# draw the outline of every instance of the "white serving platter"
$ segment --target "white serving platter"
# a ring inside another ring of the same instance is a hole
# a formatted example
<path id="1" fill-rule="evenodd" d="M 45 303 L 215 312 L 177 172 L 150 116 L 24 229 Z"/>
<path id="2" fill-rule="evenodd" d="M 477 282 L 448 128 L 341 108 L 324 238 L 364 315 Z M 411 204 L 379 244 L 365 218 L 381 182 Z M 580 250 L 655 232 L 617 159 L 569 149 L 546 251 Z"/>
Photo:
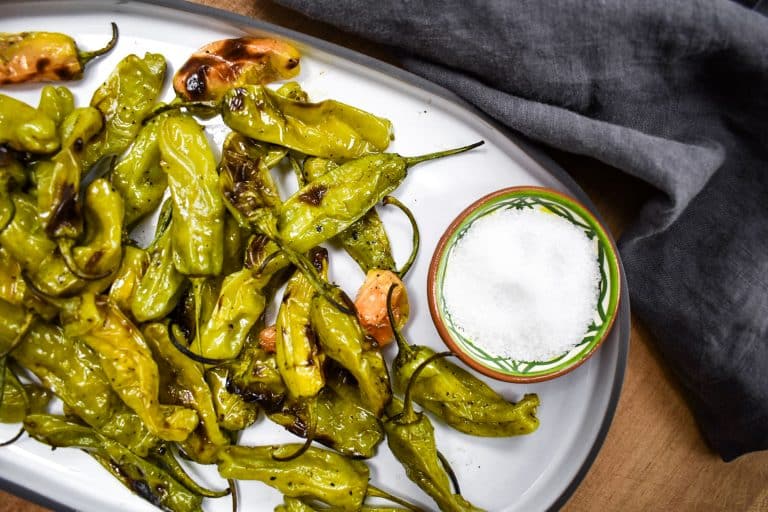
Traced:
<path id="1" fill-rule="evenodd" d="M 320 40 L 248 18 L 180 1 L 150 2 L 106 0 L 9 2 L 0 3 L 0 32 L 44 30 L 73 34 L 83 49 L 97 49 L 109 38 L 109 21 L 118 23 L 121 37 L 113 53 L 90 64 L 82 81 L 67 84 L 75 93 L 78 105 L 87 104 L 93 92 L 121 58 L 131 53 L 158 52 L 167 57 L 170 77 L 194 49 L 212 40 L 249 34 L 279 37 L 293 42 L 302 52 L 302 72 L 297 78 L 314 101 L 331 97 L 391 119 L 396 137 L 389 150 L 405 155 L 414 155 L 485 140 L 485 145 L 469 153 L 415 167 L 395 195 L 412 209 L 421 227 L 422 249 L 406 281 L 413 311 L 405 334 L 411 342 L 444 349 L 427 309 L 426 273 L 438 239 L 454 217 L 474 200 L 494 190 L 515 185 L 548 186 L 570 194 L 590 206 L 589 200 L 566 173 L 539 151 L 508 132 L 446 90 L 392 66 Z M 556 380 L 532 385 L 517 385 L 486 381 L 511 400 L 531 391 L 540 394 L 540 428 L 534 434 L 515 438 L 493 439 L 468 437 L 435 422 L 437 442 L 456 472 L 466 499 L 490 511 L 534 511 L 560 508 L 577 487 L 600 449 L 615 410 L 623 379 L 629 340 L 629 301 L 622 276 L 622 304 L 612 333 L 596 354 L 580 368 Z M 0 451 L 0 487 L 58 510 L 109 511 L 156 510 L 153 506 L 132 494 L 86 454 L 76 449 L 52 449 L 27 437 Z M 407 477 L 384 444 L 370 464 L 372 483 L 434 511 L 434 504 Z M 241 511 L 270 511 L 282 500 L 278 493 L 260 482 L 240 482 Z M 378 208 L 393 241 L 396 257 L 402 262 L 410 249 L 410 227 L 395 209 Z M 240 444 L 260 444 L 296 440 L 262 417 L 242 438 Z M 332 278 L 352 294 L 364 277 L 350 259 L 332 253 Z M 40 85 L 1 87 L 0 92 L 37 104 Z M 211 486 L 222 486 L 214 467 L 195 467 L 192 474 Z M 228 498 L 204 501 L 205 511 L 230 511 Z M 17 427 L 0 424 L 0 440 L 12 436 Z M 210 126 L 211 139 L 220 143 L 225 132 L 220 127 Z M 290 175 L 278 183 L 289 193 Z M 166 99 L 173 97 L 169 81 Z M 390 360 L 396 349 L 387 349 Z"/>

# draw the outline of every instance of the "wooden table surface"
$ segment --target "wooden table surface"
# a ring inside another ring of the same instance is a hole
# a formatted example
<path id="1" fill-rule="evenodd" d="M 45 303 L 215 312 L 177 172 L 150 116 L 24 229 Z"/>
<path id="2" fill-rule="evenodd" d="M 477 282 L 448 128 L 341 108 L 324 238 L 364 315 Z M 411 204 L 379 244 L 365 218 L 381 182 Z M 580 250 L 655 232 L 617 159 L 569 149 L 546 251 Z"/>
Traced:
<path id="1" fill-rule="evenodd" d="M 768 452 L 746 455 L 727 465 L 706 446 L 676 383 L 655 348 L 652 335 L 633 314 L 628 366 L 622 393 L 615 417 L 603 447 L 587 476 L 565 507 L 568 512 L 606 510 L 747 511 L 751 512 L 768 511 Z M 593 200 L 617 239 L 652 191 L 644 184 L 594 160 L 551 150 L 549 154 L 575 178 Z M 203 3 L 267 21 L 316 36 L 397 64 L 385 49 L 263 0 L 199 0 Z M 0 512 L 41 512 L 45 509 L 0 491 Z"/>

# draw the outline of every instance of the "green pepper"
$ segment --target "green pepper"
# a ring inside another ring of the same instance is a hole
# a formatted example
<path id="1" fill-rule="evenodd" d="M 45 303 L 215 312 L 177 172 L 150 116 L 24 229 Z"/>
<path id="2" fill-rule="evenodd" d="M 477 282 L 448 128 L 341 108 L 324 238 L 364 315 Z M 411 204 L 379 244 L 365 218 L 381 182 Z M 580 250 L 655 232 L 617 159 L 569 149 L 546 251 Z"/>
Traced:
<path id="1" fill-rule="evenodd" d="M 37 414 L 27 416 L 24 423 L 25 429 L 31 436 L 39 441 L 54 447 L 75 447 L 83 449 L 91 455 L 126 487 L 147 501 L 164 510 L 183 512 L 201 511 L 202 498 L 184 487 L 165 471 L 138 456 L 125 447 L 90 428 L 54 415 Z"/>
<path id="2" fill-rule="evenodd" d="M 269 418 L 297 436 L 305 438 L 309 435 L 310 423 L 317 422 L 313 439 L 351 458 L 370 458 L 375 455 L 377 446 L 384 440 L 384 434 L 380 422 L 364 405 L 355 400 L 349 400 L 337 391 L 339 386 L 354 387 L 350 384 L 340 382 L 323 388 L 319 394 L 312 409 L 316 417 L 310 418 L 304 405 L 290 400 L 278 411 L 268 413 Z"/>
<path id="3" fill-rule="evenodd" d="M 184 291 L 184 287 L 187 281 L 186 277 L 177 271 L 173 263 L 172 237 L 170 227 L 173 222 L 171 202 L 169 200 L 163 205 L 154 240 L 148 249 L 150 256 L 150 262 L 149 266 L 136 287 L 131 304 L 131 310 L 135 319 L 140 322 L 145 322 L 162 318 L 169 314 L 176 306 Z"/>
<path id="4" fill-rule="evenodd" d="M 4 300 L 0 300 L 0 357 L 7 353 L 19 344 L 27 330 L 28 330 L 35 318 L 34 314 L 26 310 L 24 307 L 8 303 Z"/>
<path id="5" fill-rule="evenodd" d="M 150 263 L 150 256 L 145 250 L 131 245 L 126 245 L 123 249 L 123 254 L 120 268 L 116 274 L 109 290 L 109 299 L 127 316 L 132 317 L 133 315 L 131 306 L 133 301 L 134 296 L 141 280 L 148 268 Z"/>
<path id="6" fill-rule="evenodd" d="M 4 359 L 0 364 L 0 371 L 5 375 L 0 375 L 0 423 L 19 423 L 29 414 L 44 412 L 52 396 L 48 390 L 36 384 L 22 384 L 13 372 L 8 369 Z"/>
<path id="7" fill-rule="evenodd" d="M 118 36 L 117 24 L 112 23 L 112 38 L 103 48 L 93 51 L 83 51 L 78 49 L 74 40 L 69 36 L 61 33 L 43 32 L 0 33 L 0 84 L 8 84 L 30 82 L 73 80 L 81 78 L 85 67 L 91 60 L 108 52 L 115 46 Z"/>
<path id="8" fill-rule="evenodd" d="M 248 480 L 258 480 L 278 490 L 286 496 L 316 500 L 335 510 L 356 512 L 360 510 L 368 489 L 369 470 L 365 463 L 349 459 L 337 453 L 312 447 L 296 458 L 289 461 L 279 461 L 274 458 L 296 450 L 297 445 L 285 445 L 281 446 L 262 446 L 258 447 L 230 446 L 220 450 L 218 466 L 219 472 L 225 478 Z"/>
<path id="9" fill-rule="evenodd" d="M 40 99 L 38 105 L 38 110 L 52 120 L 58 127 L 62 124 L 64 120 L 74 109 L 74 96 L 68 88 L 62 86 L 58 87 L 49 85 L 45 85 L 41 91 Z"/>
<path id="10" fill-rule="evenodd" d="M 263 86 L 245 86 L 231 89 L 223 98 L 221 108 L 222 119 L 228 127 L 250 138 L 287 147 L 305 154 L 332 159 L 352 159 L 368 154 L 380 152 L 387 148 L 392 136 L 391 122 L 351 106 L 332 100 L 315 103 L 308 103 L 283 97 Z"/>
<path id="11" fill-rule="evenodd" d="M 395 154 L 379 154 L 364 156 L 346 163 L 318 178 L 300 189 L 284 202 L 280 212 L 278 226 L 281 239 L 297 252 L 304 252 L 332 238 L 348 228 L 396 188 L 405 179 L 408 168 L 421 162 L 467 151 L 483 143 L 479 142 L 470 146 L 416 157 L 405 157 Z"/>
<path id="12" fill-rule="evenodd" d="M 388 291 L 387 304 L 388 313 L 398 347 L 398 353 L 392 365 L 393 380 L 397 390 L 401 392 L 410 387 L 413 400 L 457 430 L 467 434 L 486 437 L 502 437 L 532 433 L 538 428 L 539 422 L 535 414 L 540 401 L 536 394 L 527 394 L 517 403 L 508 402 L 480 379 L 443 358 L 434 359 L 435 353 L 429 346 L 409 345 L 396 326 L 391 307 L 392 292 L 397 285 L 393 285 Z M 415 371 L 424 364 L 417 376 Z"/>
<path id="13" fill-rule="evenodd" d="M 165 59 L 161 54 L 146 53 L 144 59 L 132 54 L 121 60 L 108 78 L 93 94 L 90 105 L 96 108 L 103 114 L 105 121 L 105 130 L 93 141 L 87 145 L 83 164 L 85 169 L 89 169 L 103 157 L 121 154 L 131 145 L 142 125 L 142 121 L 160 95 L 165 78 L 166 64 Z"/>
<path id="14" fill-rule="evenodd" d="M 124 207 L 122 198 L 106 179 L 101 178 L 93 181 L 86 189 L 84 203 L 85 232 L 81 244 L 75 245 L 75 240 L 67 240 L 60 242 L 59 246 L 65 258 L 71 256 L 70 269 L 81 277 L 96 276 L 108 276 L 118 269 L 122 254 L 122 242 Z"/>
<path id="15" fill-rule="evenodd" d="M 152 433 L 165 440 L 182 442 L 198 424 L 198 416 L 194 410 L 176 406 L 161 406 L 158 399 L 159 389 L 159 377 L 157 365 L 142 334 L 119 309 L 105 297 L 85 293 L 77 300 L 70 302 L 62 313 L 62 319 L 67 335 L 74 335 L 80 338 L 99 355 L 101 365 L 110 382 L 112 388 L 128 406 L 140 416 Z"/>
<path id="16" fill-rule="evenodd" d="M 145 455 L 159 440 L 150 434 L 142 421 L 127 408 L 111 388 L 109 381 L 102 368 L 97 354 L 80 340 L 64 336 L 62 328 L 38 321 L 32 326 L 22 342 L 12 353 L 12 357 L 36 376 L 45 388 L 50 390 L 63 401 L 67 410 L 107 436 L 127 446 L 137 454 Z"/>
<path id="17" fill-rule="evenodd" d="M 0 145 L 6 145 L 16 151 L 43 154 L 54 153 L 60 146 L 60 141 L 56 123 L 44 113 L 25 103 L 12 97 L 0 94 Z"/>
<path id="18" fill-rule="evenodd" d="M 82 225 L 79 198 L 81 177 L 84 170 L 84 148 L 104 127 L 102 113 L 93 107 L 77 108 L 65 119 L 61 127 L 62 139 L 61 149 L 51 160 L 52 165 L 39 166 L 36 172 L 39 216 L 48 234 L 54 237 L 78 238 Z"/>
<path id="19" fill-rule="evenodd" d="M 247 402 L 240 396 L 227 390 L 227 384 L 229 377 L 229 369 L 222 367 L 210 368 L 206 373 L 206 380 L 210 388 L 220 428 L 231 431 L 240 431 L 254 423 L 258 417 L 259 410 L 257 404 Z"/>
<path id="20" fill-rule="evenodd" d="M 83 289 L 86 283 L 71 272 L 57 249 L 56 243 L 48 237 L 39 221 L 37 209 L 32 198 L 26 195 L 18 193 L 13 193 L 14 215 L 12 221 L 0 234 L 0 243 L 10 256 L 19 263 L 27 278 L 32 285 L 45 294 L 51 296 L 59 296 L 65 294 L 75 293 Z"/>
<path id="21" fill-rule="evenodd" d="M 185 457 L 197 463 L 206 465 L 216 463 L 218 454 L 222 447 L 210 441 L 202 428 L 199 426 L 183 441 L 178 443 L 178 447 L 183 451 Z"/>
<path id="22" fill-rule="evenodd" d="M 154 323 L 145 327 L 143 331 L 153 350 L 163 359 L 170 368 L 177 384 L 184 392 L 186 399 L 184 405 L 194 408 L 197 412 L 208 439 L 214 444 L 222 446 L 229 444 L 229 440 L 224 436 L 219 427 L 212 395 L 204 376 L 204 370 L 200 364 L 193 361 L 177 350 L 171 342 L 166 325 L 159 323 Z"/>
<path id="23" fill-rule="evenodd" d="M 371 208 L 359 219 L 354 222 L 334 238 L 357 263 L 366 272 L 373 269 L 396 270 L 396 266 L 392 253 L 390 242 L 382 221 L 374 208 Z M 339 166 L 333 161 L 315 157 L 310 157 L 303 162 L 303 174 L 309 184 L 311 183 Z"/>
<path id="24" fill-rule="evenodd" d="M 263 289 L 271 279 L 271 275 L 257 275 L 250 269 L 245 268 L 226 277 L 223 282 L 219 296 L 209 320 L 203 325 L 199 337 L 199 344 L 192 344 L 192 350 L 207 358 L 216 359 L 230 359 L 235 357 L 239 354 L 248 333 L 262 315 L 266 306 L 266 298 L 263 293 Z"/>
<path id="25" fill-rule="evenodd" d="M 249 340 L 245 345 L 238 359 L 230 365 L 227 386 L 228 391 L 238 395 L 248 402 L 256 402 L 268 412 L 279 411 L 287 397 L 287 389 L 278 370 L 275 355 L 265 352 L 255 340 Z"/>
<path id="26" fill-rule="evenodd" d="M 173 116 L 164 120 L 160 128 L 159 141 L 163 167 L 167 173 L 173 202 L 173 222 L 170 229 L 173 242 L 174 265 L 181 274 L 197 276 L 218 275 L 221 271 L 223 262 L 224 206 L 219 189 L 218 178 L 213 154 L 202 128 L 190 117 Z"/>
<path id="27" fill-rule="evenodd" d="M 22 275 L 22 267 L 9 253 L 4 247 L 0 246 L 0 299 L 14 306 L 22 306 L 47 320 L 52 320 L 58 313 L 58 308 L 44 299 L 38 294 L 33 292 L 30 288 Z"/>
<path id="28" fill-rule="evenodd" d="M 388 372 L 383 356 L 371 340 L 367 338 L 356 316 L 346 314 L 340 311 L 323 296 L 315 296 L 312 300 L 310 314 L 311 324 L 317 335 L 320 347 L 325 355 L 336 361 L 351 373 L 357 381 L 365 405 L 378 417 L 383 413 L 384 408 L 391 399 L 391 392 Z M 327 274 L 327 258 L 323 263 L 323 274 Z"/>
<path id="29" fill-rule="evenodd" d="M 276 353 L 277 367 L 292 397 L 297 398 L 315 397 L 325 384 L 322 368 L 322 358 L 316 343 L 316 335 L 310 321 L 310 310 L 314 289 L 303 273 L 296 271 L 288 281 L 276 319 Z"/>
<path id="30" fill-rule="evenodd" d="M 109 175 L 113 185 L 123 197 L 125 202 L 125 226 L 133 226 L 140 220 L 153 211 L 160 205 L 167 186 L 167 176 L 161 166 L 160 154 L 158 138 L 159 127 L 165 116 L 161 116 L 151 120 L 139 131 L 133 144 L 125 155 L 116 164 Z"/>
<path id="31" fill-rule="evenodd" d="M 206 497 L 211 497 L 216 498 L 225 496 L 230 494 L 230 489 L 228 488 L 222 491 L 214 491 L 203 487 L 196 482 L 192 478 L 184 469 L 178 461 L 175 456 L 171 445 L 166 444 L 158 447 L 152 454 L 150 460 L 167 472 L 176 480 L 193 493 Z"/>
<path id="32" fill-rule="evenodd" d="M 477 512 L 482 511 L 465 500 L 460 494 L 451 492 L 451 480 L 439 456 L 435 442 L 434 429 L 428 417 L 422 413 L 414 410 L 408 393 L 406 393 L 406 400 L 404 404 L 396 398 L 388 410 L 390 417 L 384 424 L 388 445 L 396 458 L 404 466 L 407 476 L 432 498 L 442 512 Z"/>

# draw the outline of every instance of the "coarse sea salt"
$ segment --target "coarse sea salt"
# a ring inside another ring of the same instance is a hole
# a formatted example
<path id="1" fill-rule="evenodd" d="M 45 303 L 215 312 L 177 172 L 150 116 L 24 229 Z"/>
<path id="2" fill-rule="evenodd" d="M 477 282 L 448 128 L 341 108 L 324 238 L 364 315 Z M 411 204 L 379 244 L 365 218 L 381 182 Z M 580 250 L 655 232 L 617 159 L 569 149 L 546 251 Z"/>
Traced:
<path id="1" fill-rule="evenodd" d="M 587 237 L 583 230 L 558 215 L 532 209 L 500 209 L 475 221 L 449 252 L 443 286 L 445 306 L 458 330 L 478 347 L 493 355 L 524 361 L 546 361 L 566 353 L 582 340 L 595 313 L 598 298 L 599 270 L 595 242 Z"/>

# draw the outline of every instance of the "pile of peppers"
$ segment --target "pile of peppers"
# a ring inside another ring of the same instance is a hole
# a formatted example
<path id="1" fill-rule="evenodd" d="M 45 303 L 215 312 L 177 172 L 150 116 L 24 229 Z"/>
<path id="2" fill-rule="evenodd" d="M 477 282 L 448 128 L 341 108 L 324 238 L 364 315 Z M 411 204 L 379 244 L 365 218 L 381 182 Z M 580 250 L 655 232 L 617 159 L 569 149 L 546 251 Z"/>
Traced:
<path id="1" fill-rule="evenodd" d="M 372 485 L 367 462 L 385 440 L 408 476 L 444 511 L 479 511 L 460 492 L 454 473 L 435 443 L 433 420 L 472 436 L 513 436 L 536 431 L 538 396 L 528 395 L 511 404 L 477 378 L 426 347 L 409 344 L 401 333 L 409 312 L 404 279 L 420 245 L 416 221 L 404 205 L 390 196 L 416 164 L 470 150 L 482 143 L 414 158 L 386 152 L 394 132 L 391 121 L 334 100 L 312 103 L 297 81 L 267 88 L 268 83 L 298 75 L 300 53 L 286 42 L 245 37 L 207 44 L 181 67 L 172 81 L 178 98 L 161 104 L 167 68 L 163 55 L 125 56 L 85 105 L 77 105 L 65 85 L 44 85 L 37 107 L 0 92 L 0 422 L 20 424 L 20 432 L 53 447 L 80 447 L 133 492 L 162 509 L 183 512 L 202 510 L 203 501 L 236 493 L 235 480 L 258 480 L 282 492 L 285 501 L 274 510 L 410 511 L 423 509 Z M 110 51 L 118 41 L 114 23 L 112 39 L 103 50 L 83 53 L 67 35 L 44 32 L 0 34 L 0 84 L 80 79 L 88 61 Z M 398 206 L 413 223 L 414 241 L 411 258 L 398 269 L 384 225 L 375 208 L 378 203 Z M 355 301 L 329 280 L 328 242 L 346 251 L 368 278 Z M 258 421 L 272 421 L 305 441 L 272 446 L 237 446 L 238 433 Z M 230 487 L 214 491 L 200 486 L 182 469 L 177 457 L 216 466 Z M 197 117 L 218 115 L 230 132 L 218 157 Z M 132 240 L 135 226 L 159 211 L 153 241 L 144 247 Z M 299 190 L 283 200 L 273 175 L 294 172 Z M 394 337 L 399 351 L 388 366 L 383 354 Z M 267 311 L 277 295 L 275 325 L 266 325 Z M 56 396 L 64 407 L 54 414 L 48 402 Z"/>

